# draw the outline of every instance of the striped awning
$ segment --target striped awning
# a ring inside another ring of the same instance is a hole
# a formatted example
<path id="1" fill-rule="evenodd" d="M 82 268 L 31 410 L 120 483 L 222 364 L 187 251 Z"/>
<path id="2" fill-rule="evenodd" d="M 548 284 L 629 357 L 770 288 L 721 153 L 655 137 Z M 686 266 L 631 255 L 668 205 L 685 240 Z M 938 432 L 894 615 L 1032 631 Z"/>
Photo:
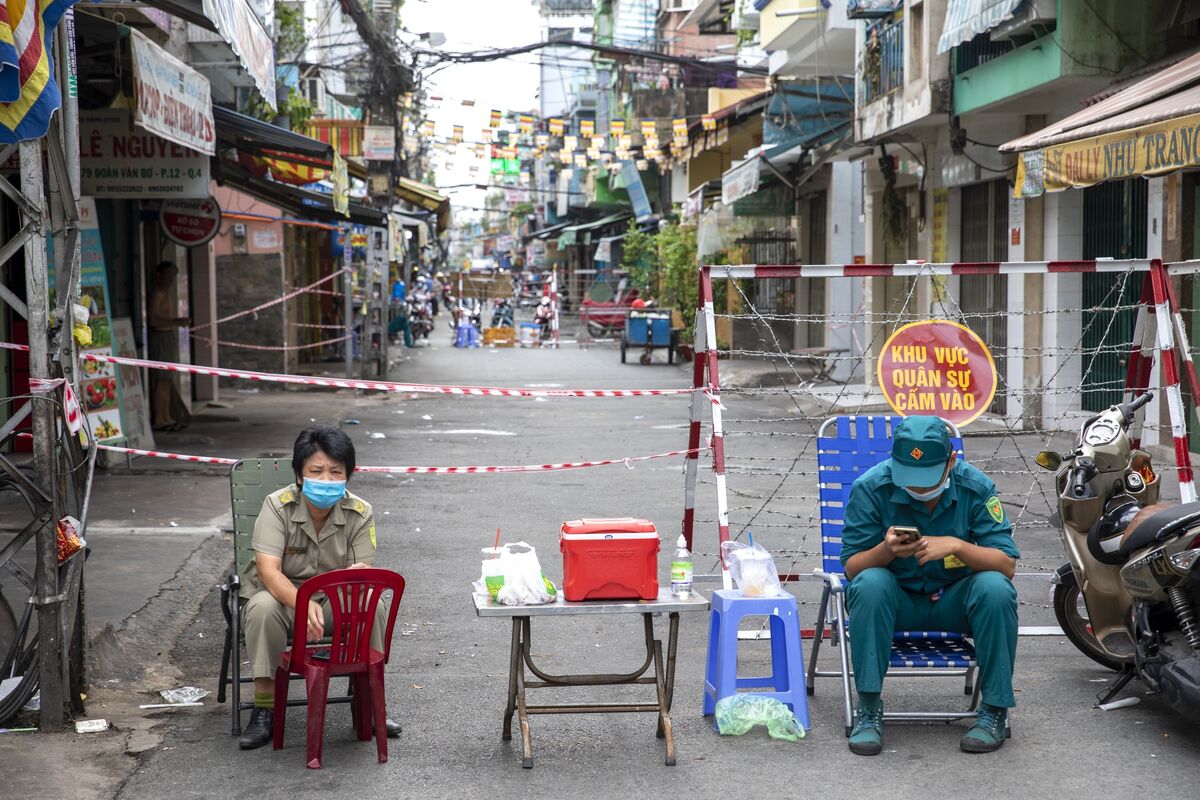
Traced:
<path id="1" fill-rule="evenodd" d="M 997 25 L 1013 17 L 1024 0 L 950 0 L 945 17 L 943 32 L 938 43 L 938 54 L 947 53 L 954 47 L 990 30 Z"/>

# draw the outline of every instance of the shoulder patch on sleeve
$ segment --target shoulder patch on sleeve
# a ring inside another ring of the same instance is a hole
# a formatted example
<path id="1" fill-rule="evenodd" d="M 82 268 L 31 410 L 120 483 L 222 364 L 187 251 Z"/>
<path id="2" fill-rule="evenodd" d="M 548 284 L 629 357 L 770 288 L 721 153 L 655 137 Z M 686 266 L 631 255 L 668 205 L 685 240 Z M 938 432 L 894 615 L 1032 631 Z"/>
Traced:
<path id="1" fill-rule="evenodd" d="M 377 547 L 376 532 L 376 527 L 374 522 L 372 522 L 369 527 L 369 536 L 372 547 Z"/>
<path id="2" fill-rule="evenodd" d="M 993 520 L 998 524 L 1004 523 L 1004 513 L 1001 502 L 998 497 L 993 496 L 985 502 L 985 506 Z"/>
<path id="3" fill-rule="evenodd" d="M 371 513 L 371 509 L 370 505 L 360 498 L 353 495 L 347 495 L 343 502 L 342 507 L 348 510 L 354 511 L 364 518 L 369 517 Z"/>
<path id="4" fill-rule="evenodd" d="M 296 498 L 294 490 L 290 488 L 283 491 L 278 497 L 278 500 L 281 505 L 286 505 L 293 502 Z"/>

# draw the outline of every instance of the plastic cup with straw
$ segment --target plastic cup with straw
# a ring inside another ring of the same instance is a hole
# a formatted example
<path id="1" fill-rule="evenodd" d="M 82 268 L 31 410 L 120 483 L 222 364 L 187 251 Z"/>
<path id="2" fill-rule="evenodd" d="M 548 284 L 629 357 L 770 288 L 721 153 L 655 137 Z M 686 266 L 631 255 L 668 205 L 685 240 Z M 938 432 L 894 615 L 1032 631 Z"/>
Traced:
<path id="1" fill-rule="evenodd" d="M 505 583 L 501 556 L 504 550 L 500 547 L 501 528 L 498 526 L 493 547 L 482 548 L 482 567 L 484 583 L 492 600 L 497 601 L 499 592 Z"/>

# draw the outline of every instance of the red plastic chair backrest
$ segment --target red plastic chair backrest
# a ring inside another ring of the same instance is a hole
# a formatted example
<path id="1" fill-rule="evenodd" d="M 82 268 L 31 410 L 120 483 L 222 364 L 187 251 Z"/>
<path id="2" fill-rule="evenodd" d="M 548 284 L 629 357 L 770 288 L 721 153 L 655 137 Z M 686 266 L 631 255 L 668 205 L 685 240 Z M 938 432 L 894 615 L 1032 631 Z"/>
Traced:
<path id="1" fill-rule="evenodd" d="M 389 570 L 373 568 L 335 570 L 315 576 L 302 583 L 297 593 L 291 664 L 301 664 L 307 647 L 307 604 L 317 595 L 323 595 L 329 599 L 332 626 L 329 662 L 331 667 L 367 662 L 370 635 L 378 604 L 387 590 L 392 592 L 383 640 L 384 660 L 388 660 L 395 621 L 405 585 L 403 577 Z"/>

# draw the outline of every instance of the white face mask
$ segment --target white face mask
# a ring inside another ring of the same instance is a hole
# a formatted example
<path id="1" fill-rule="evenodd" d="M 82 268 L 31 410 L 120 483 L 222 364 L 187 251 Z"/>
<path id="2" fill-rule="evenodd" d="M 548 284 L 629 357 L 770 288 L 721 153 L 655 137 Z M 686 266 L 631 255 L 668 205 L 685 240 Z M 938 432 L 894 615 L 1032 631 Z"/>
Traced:
<path id="1" fill-rule="evenodd" d="M 923 492 L 919 492 L 907 487 L 902 487 L 907 494 L 915 500 L 926 501 L 937 499 L 946 491 L 950 483 L 950 474 L 952 470 L 948 469 L 942 483 L 933 489 Z"/>

